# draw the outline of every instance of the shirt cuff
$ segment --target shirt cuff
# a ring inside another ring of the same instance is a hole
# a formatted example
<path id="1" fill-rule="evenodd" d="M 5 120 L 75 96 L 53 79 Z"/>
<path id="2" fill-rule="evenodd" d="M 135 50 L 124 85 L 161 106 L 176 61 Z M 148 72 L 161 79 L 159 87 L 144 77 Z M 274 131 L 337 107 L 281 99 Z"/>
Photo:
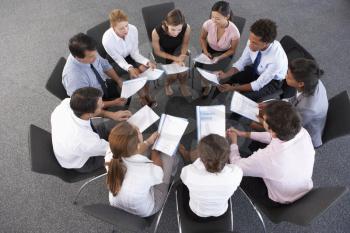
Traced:
<path id="1" fill-rule="evenodd" d="M 260 90 L 260 87 L 257 81 L 254 81 L 250 83 L 251 87 L 253 91 L 257 91 Z"/>

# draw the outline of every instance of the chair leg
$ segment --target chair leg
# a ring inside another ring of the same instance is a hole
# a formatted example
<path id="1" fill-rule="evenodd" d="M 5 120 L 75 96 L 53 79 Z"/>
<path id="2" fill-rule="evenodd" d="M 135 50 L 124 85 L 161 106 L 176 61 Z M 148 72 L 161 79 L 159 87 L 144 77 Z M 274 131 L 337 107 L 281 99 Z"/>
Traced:
<path id="1" fill-rule="evenodd" d="M 262 216 L 260 212 L 256 207 L 252 201 L 251 201 L 249 197 L 244 191 L 242 188 L 239 188 L 247 199 L 254 209 L 258 216 L 261 223 L 262 223 L 264 231 L 264 233 L 267 233 L 266 228 L 266 226 Z"/>
<path id="2" fill-rule="evenodd" d="M 230 221 L 231 219 L 231 231 L 233 232 L 234 229 L 233 224 L 233 210 L 232 201 L 230 197 L 229 201 L 230 207 L 231 212 L 230 210 L 231 217 Z"/>
<path id="3" fill-rule="evenodd" d="M 105 174 L 102 174 L 91 179 L 87 181 L 81 186 L 76 195 L 74 199 L 73 204 L 75 205 L 77 204 L 77 200 L 81 192 L 87 185 L 93 181 L 94 181 L 107 175 L 107 173 L 103 173 Z"/>
<path id="4" fill-rule="evenodd" d="M 177 190 L 175 192 L 176 208 L 177 215 L 178 227 L 178 232 L 181 233 L 182 233 L 181 221 L 180 218 L 179 209 L 178 196 L 179 194 Z"/>

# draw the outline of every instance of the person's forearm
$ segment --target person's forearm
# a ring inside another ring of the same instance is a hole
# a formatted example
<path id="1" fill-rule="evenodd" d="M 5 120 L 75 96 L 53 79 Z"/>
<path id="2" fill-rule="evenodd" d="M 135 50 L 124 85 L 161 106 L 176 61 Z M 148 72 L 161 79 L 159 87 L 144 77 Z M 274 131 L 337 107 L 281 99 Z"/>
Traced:
<path id="1" fill-rule="evenodd" d="M 188 43 L 184 43 L 182 46 L 181 51 L 181 55 L 187 55 L 188 49 L 189 44 Z"/>
<path id="2" fill-rule="evenodd" d="M 238 85 L 234 87 L 235 92 L 236 91 L 243 92 L 252 91 L 252 89 L 251 84 L 244 84 L 242 85 Z"/>
<path id="3" fill-rule="evenodd" d="M 174 61 L 176 58 L 176 56 L 174 56 L 165 52 L 160 50 L 158 51 L 155 50 L 155 54 L 158 56 L 163 58 L 166 59 Z"/>
<path id="4" fill-rule="evenodd" d="M 110 119 L 113 119 L 112 116 L 113 113 L 109 111 L 105 110 L 101 110 L 100 114 L 97 116 Z"/>
<path id="5" fill-rule="evenodd" d="M 202 50 L 204 53 L 208 53 L 207 47 L 207 43 L 206 39 L 200 38 L 200 43 Z"/>
<path id="6" fill-rule="evenodd" d="M 117 74 L 113 68 L 111 69 L 110 69 L 106 71 L 105 72 L 106 75 L 112 79 L 120 86 L 122 85 L 122 80 Z"/>
<path id="7" fill-rule="evenodd" d="M 151 154 L 151 159 L 155 165 L 162 167 L 163 167 L 162 164 L 162 160 L 161 160 L 159 152 L 155 151 L 152 151 Z"/>
<path id="8" fill-rule="evenodd" d="M 228 50 L 224 53 L 219 56 L 221 60 L 222 59 L 226 58 L 234 54 L 235 53 L 235 49 L 230 49 Z"/>

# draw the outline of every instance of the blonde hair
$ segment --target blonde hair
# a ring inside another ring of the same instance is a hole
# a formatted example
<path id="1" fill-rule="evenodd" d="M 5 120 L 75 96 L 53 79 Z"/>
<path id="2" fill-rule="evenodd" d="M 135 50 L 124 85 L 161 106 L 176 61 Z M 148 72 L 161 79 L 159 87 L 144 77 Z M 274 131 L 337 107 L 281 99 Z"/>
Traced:
<path id="1" fill-rule="evenodd" d="M 114 11 L 113 9 L 109 15 L 109 17 L 110 23 L 112 27 L 116 26 L 117 23 L 125 21 L 128 21 L 128 17 L 125 12 L 119 9 L 114 9 Z"/>

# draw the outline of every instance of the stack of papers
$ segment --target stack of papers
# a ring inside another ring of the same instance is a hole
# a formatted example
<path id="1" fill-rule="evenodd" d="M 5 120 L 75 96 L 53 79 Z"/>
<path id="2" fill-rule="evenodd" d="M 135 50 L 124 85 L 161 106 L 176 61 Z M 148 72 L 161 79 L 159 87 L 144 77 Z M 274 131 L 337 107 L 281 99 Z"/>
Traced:
<path id="1" fill-rule="evenodd" d="M 176 117 L 170 115 L 164 114 L 162 114 L 161 117 L 159 125 L 158 131 L 160 135 L 154 144 L 152 149 L 154 149 L 162 152 L 168 155 L 172 156 L 176 151 L 179 144 L 180 140 L 186 129 L 188 124 L 189 123 L 187 119 Z"/>
<path id="2" fill-rule="evenodd" d="M 203 53 L 202 53 L 194 59 L 194 61 L 199 63 L 206 64 L 214 64 L 212 60 L 213 59 L 211 59 Z"/>
<path id="3" fill-rule="evenodd" d="M 197 129 L 197 137 L 198 141 L 204 137 L 210 134 L 217 134 L 224 137 L 226 136 L 226 131 L 225 133 L 226 126 L 225 121 L 226 123 L 225 114 L 225 106 L 223 105 L 216 105 L 212 106 L 196 106 Z"/>
<path id="4" fill-rule="evenodd" d="M 235 112 L 245 117 L 254 121 L 259 122 L 257 115 L 259 114 L 259 110 L 258 105 L 257 103 L 244 96 L 238 92 L 234 92 L 231 103 L 231 111 Z"/>
<path id="5" fill-rule="evenodd" d="M 153 69 L 153 70 L 149 68 L 150 69 L 148 69 L 139 75 L 139 77 L 147 77 L 147 80 L 150 81 L 156 80 L 158 79 L 163 75 L 164 71 L 159 69 Z"/>
<path id="6" fill-rule="evenodd" d="M 141 77 L 133 79 L 125 81 L 124 81 L 122 86 L 121 97 L 124 98 L 128 98 L 136 93 L 145 85 L 147 81 L 147 77 Z"/>
<path id="7" fill-rule="evenodd" d="M 138 127 L 141 133 L 143 132 L 150 126 L 159 119 L 159 116 L 147 105 L 146 105 L 143 107 L 129 118 L 127 121 L 128 122 Z"/>
<path id="8" fill-rule="evenodd" d="M 171 63 L 173 64 L 161 65 L 161 66 L 163 70 L 164 70 L 167 75 L 176 74 L 184 72 L 188 70 L 189 68 L 190 67 L 182 66 L 181 66 L 175 63 Z"/>
<path id="9" fill-rule="evenodd" d="M 218 77 L 218 75 L 197 67 L 198 72 L 200 73 L 202 77 L 203 77 L 215 85 L 220 85 Z"/>

